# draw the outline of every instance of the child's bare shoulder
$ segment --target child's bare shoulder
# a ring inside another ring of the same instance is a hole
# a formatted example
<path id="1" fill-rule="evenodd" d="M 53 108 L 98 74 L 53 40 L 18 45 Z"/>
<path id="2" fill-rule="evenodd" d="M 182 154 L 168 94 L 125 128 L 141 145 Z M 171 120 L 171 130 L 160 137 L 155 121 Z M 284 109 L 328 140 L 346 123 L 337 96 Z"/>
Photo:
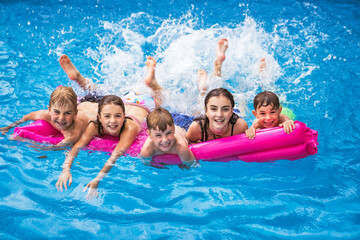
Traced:
<path id="1" fill-rule="evenodd" d="M 188 143 L 184 135 L 178 134 L 180 135 L 177 135 L 175 134 L 175 151 L 178 153 L 182 151 L 184 151 L 188 150 Z"/>
<path id="2" fill-rule="evenodd" d="M 201 139 L 202 132 L 201 127 L 197 122 L 193 122 L 189 127 L 188 132 L 187 130 L 186 137 L 192 142 L 196 142 L 200 139 Z"/>
<path id="3" fill-rule="evenodd" d="M 145 158 L 149 157 L 155 154 L 156 153 L 157 153 L 153 145 L 153 141 L 148 137 L 145 142 L 141 150 L 141 151 L 140 155 Z"/>
<path id="4" fill-rule="evenodd" d="M 233 130 L 235 130 L 234 134 L 237 134 L 244 133 L 247 128 L 248 130 L 248 126 L 246 122 L 243 118 L 239 118 L 239 120 L 238 118 L 235 124 L 235 129 Z"/>

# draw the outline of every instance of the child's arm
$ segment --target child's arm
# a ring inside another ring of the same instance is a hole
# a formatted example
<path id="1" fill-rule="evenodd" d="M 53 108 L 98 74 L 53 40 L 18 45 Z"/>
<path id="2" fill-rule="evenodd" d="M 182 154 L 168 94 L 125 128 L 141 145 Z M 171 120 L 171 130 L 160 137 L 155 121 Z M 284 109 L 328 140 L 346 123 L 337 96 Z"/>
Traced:
<path id="1" fill-rule="evenodd" d="M 56 143 L 56 147 L 60 147 L 69 146 L 74 142 L 73 138 L 67 137 L 69 138 L 64 138 L 62 141 L 57 144 Z"/>
<path id="2" fill-rule="evenodd" d="M 150 157 L 151 157 L 155 154 L 155 150 L 152 146 L 152 140 L 148 137 L 144 144 L 138 157 L 142 162 L 144 165 L 148 166 L 152 165 L 150 164 Z"/>
<path id="3" fill-rule="evenodd" d="M 64 139 L 56 145 L 56 147 L 60 147 L 69 146 L 73 145 L 75 142 L 75 144 L 81 140 L 81 136 L 78 135 L 82 134 L 80 133 L 73 132 L 72 134 L 64 134 Z M 86 128 L 85 131 L 82 129 L 83 133 L 87 132 L 86 131 Z M 79 128 L 81 127 L 79 126 L 75 126 Z M 91 140 L 93 138 L 90 138 L 90 142 Z M 85 145 L 86 146 L 88 143 Z M 78 138 L 80 137 L 80 139 Z"/>
<path id="4" fill-rule="evenodd" d="M 287 117 L 286 115 L 280 114 L 279 121 L 279 126 L 282 127 L 283 127 L 284 131 L 288 134 L 292 132 L 293 130 L 294 128 L 295 130 L 295 125 L 294 121 Z"/>
<path id="5" fill-rule="evenodd" d="M 181 141 L 182 142 L 177 142 L 176 151 L 182 162 L 185 163 L 194 160 L 194 156 L 190 150 L 189 151 L 188 145 L 184 143 Z"/>
<path id="6" fill-rule="evenodd" d="M 248 128 L 248 126 L 245 120 L 241 118 L 239 118 L 236 123 L 235 126 L 234 131 L 234 135 L 242 133 L 246 133 L 245 132 Z"/>
<path id="7" fill-rule="evenodd" d="M 104 178 L 114 165 L 119 157 L 122 156 L 131 145 L 140 130 L 140 127 L 131 121 L 127 121 L 125 128 L 121 134 L 120 139 L 117 145 L 113 151 L 110 157 L 107 161 L 104 166 L 99 173 L 90 183 L 86 185 L 83 191 L 84 191 L 88 190 L 87 199 L 91 199 L 95 196 L 97 196 L 97 190 L 99 182 Z"/>
<path id="8" fill-rule="evenodd" d="M 154 147 L 153 149 L 151 142 L 152 144 L 152 140 L 148 137 L 143 146 L 140 153 L 140 158 L 149 158 L 155 154 L 155 152 Z"/>
<path id="9" fill-rule="evenodd" d="M 70 186 L 72 182 L 72 176 L 70 172 L 70 169 L 74 160 L 80 151 L 83 147 L 87 146 L 94 136 L 98 134 L 98 131 L 96 126 L 94 123 L 90 123 L 85 132 L 80 139 L 74 146 L 71 150 L 67 155 L 63 165 L 63 169 L 61 174 L 56 184 L 57 189 L 61 191 L 63 190 L 63 186 L 67 191 L 67 181 L 69 181 L 68 186 Z"/>
<path id="10" fill-rule="evenodd" d="M 80 140 L 81 137 L 86 130 L 89 125 L 90 121 L 89 118 L 88 118 L 82 114 L 77 113 L 76 119 L 73 120 L 73 127 L 69 130 L 63 131 L 64 138 L 61 142 L 57 144 L 57 148 L 58 147 L 73 145 Z"/>
<path id="11" fill-rule="evenodd" d="M 202 136 L 200 135 L 202 134 L 200 125 L 196 122 L 192 122 L 185 136 L 191 143 L 196 143 L 200 140 Z"/>
<path id="12" fill-rule="evenodd" d="M 188 163 L 193 160 L 195 159 L 195 158 L 192 152 L 189 150 L 188 145 L 189 144 L 186 138 L 185 137 L 185 129 L 179 128 L 181 127 L 176 126 L 175 139 L 175 150 L 178 155 L 183 163 Z"/>
<path id="13" fill-rule="evenodd" d="M 35 121 L 36 120 L 40 120 L 40 119 L 48 121 L 49 119 L 49 117 L 48 110 L 40 110 L 38 111 L 32 112 L 23 116 L 21 120 L 16 121 L 5 127 L 0 128 L 2 135 L 5 135 L 11 128 L 16 127 L 25 122 L 31 120 Z"/>
<path id="14" fill-rule="evenodd" d="M 292 133 L 293 131 L 294 128 L 295 130 L 295 124 L 293 120 L 288 120 L 278 125 L 281 127 L 283 127 L 284 131 L 288 134 Z"/>
<path id="15" fill-rule="evenodd" d="M 251 140 L 255 138 L 256 133 L 256 129 L 260 128 L 259 120 L 257 119 L 255 119 L 250 127 L 246 130 L 245 131 L 246 137 L 247 137 Z"/>

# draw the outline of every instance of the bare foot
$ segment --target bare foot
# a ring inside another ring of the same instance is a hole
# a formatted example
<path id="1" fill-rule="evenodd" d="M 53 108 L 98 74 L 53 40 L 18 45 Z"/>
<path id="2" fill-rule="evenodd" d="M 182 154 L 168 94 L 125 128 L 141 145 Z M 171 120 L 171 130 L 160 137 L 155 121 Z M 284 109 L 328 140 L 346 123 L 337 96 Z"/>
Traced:
<path id="1" fill-rule="evenodd" d="M 263 57 L 260 61 L 259 68 L 261 73 L 262 72 L 263 72 L 266 67 L 265 57 L 264 59 Z"/>
<path id="2" fill-rule="evenodd" d="M 198 72 L 197 77 L 199 86 L 198 84 L 198 88 L 201 96 L 204 96 L 207 90 L 206 82 L 207 80 L 207 72 L 205 70 L 201 69 L 199 69 Z"/>
<path id="3" fill-rule="evenodd" d="M 222 63 L 225 59 L 225 53 L 228 47 L 228 40 L 225 38 L 221 39 L 218 42 L 216 53 L 216 61 L 218 61 L 218 64 L 222 64 Z"/>
<path id="4" fill-rule="evenodd" d="M 162 103 L 162 88 L 158 83 L 155 77 L 155 69 L 157 61 L 153 57 L 149 56 L 148 55 L 146 62 L 147 70 L 147 74 L 145 78 L 145 83 L 152 91 L 152 95 L 154 99 L 157 106 L 160 106 Z"/>
<path id="5" fill-rule="evenodd" d="M 84 78 L 72 63 L 70 59 L 67 55 L 65 55 L 65 54 L 61 56 L 59 60 L 61 66 L 71 80 L 73 80 L 77 82 L 81 88 L 87 91 L 92 91 L 96 90 L 96 86 L 93 84 L 91 80 Z"/>
<path id="6" fill-rule="evenodd" d="M 150 89 L 156 88 L 157 90 L 158 84 L 155 78 L 155 74 L 156 60 L 152 56 L 148 56 L 146 62 L 147 70 L 147 74 L 145 78 L 145 83 Z"/>
<path id="7" fill-rule="evenodd" d="M 216 58 L 214 62 L 214 66 L 213 73 L 214 76 L 221 77 L 221 70 L 222 64 L 225 59 L 225 53 L 228 47 L 228 40 L 224 38 L 218 41 L 216 53 Z"/>
<path id="8" fill-rule="evenodd" d="M 71 80 L 77 80 L 79 78 L 80 74 L 78 70 L 76 68 L 72 63 L 70 59 L 67 55 L 66 56 L 65 54 L 60 57 L 59 61 L 62 68 L 66 73 Z"/>
<path id="9" fill-rule="evenodd" d="M 151 56 L 148 56 L 147 59 L 146 64 L 147 68 L 154 68 L 156 67 L 156 63 L 157 63 L 156 59 Z"/>

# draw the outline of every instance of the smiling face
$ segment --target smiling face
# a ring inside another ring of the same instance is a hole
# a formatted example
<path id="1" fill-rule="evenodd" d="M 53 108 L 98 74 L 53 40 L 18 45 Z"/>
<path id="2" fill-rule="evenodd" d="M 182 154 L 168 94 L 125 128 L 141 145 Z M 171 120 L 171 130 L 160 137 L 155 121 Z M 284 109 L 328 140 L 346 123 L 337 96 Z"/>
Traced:
<path id="1" fill-rule="evenodd" d="M 253 111 L 254 116 L 259 120 L 259 125 L 260 123 L 261 128 L 269 128 L 278 126 L 279 118 L 282 109 L 280 106 L 278 109 L 274 109 L 274 107 L 270 104 L 266 106 L 260 106 L 255 110 L 257 111 Z"/>
<path id="2" fill-rule="evenodd" d="M 205 110 L 206 112 L 206 116 L 208 117 L 210 130 L 215 134 L 219 134 L 219 135 L 227 131 L 229 125 L 229 121 L 233 113 L 233 110 L 232 105 L 230 101 L 227 97 L 221 95 L 219 96 L 215 96 L 210 98 L 207 104 L 207 106 Z"/>
<path id="3" fill-rule="evenodd" d="M 122 107 L 118 105 L 112 104 L 105 104 L 107 105 L 103 105 L 100 114 L 98 118 L 103 127 L 103 130 L 105 134 L 118 137 L 125 120 L 125 115 Z"/>
<path id="4" fill-rule="evenodd" d="M 75 119 L 77 114 L 77 109 L 72 106 L 68 105 L 70 104 L 63 105 L 57 104 L 59 103 L 55 103 L 50 107 L 49 108 L 49 113 L 51 122 L 54 127 L 59 130 L 68 130 L 73 123 Z"/>
<path id="5" fill-rule="evenodd" d="M 167 124 L 167 129 L 166 127 L 165 131 L 161 131 L 157 128 L 158 129 L 152 129 L 148 131 L 149 135 L 149 137 L 153 142 L 155 146 L 156 147 L 162 151 L 165 152 L 169 151 L 171 149 L 175 142 L 175 136 L 174 138 L 175 130 L 175 125 L 172 126 L 168 125 Z"/>

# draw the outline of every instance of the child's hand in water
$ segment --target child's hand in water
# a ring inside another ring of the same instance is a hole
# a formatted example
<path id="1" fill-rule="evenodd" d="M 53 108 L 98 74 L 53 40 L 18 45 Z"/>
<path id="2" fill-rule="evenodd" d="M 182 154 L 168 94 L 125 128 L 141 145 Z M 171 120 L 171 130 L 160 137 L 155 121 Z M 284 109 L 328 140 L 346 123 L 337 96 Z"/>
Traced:
<path id="1" fill-rule="evenodd" d="M 284 128 L 284 131 L 288 134 L 292 133 L 293 131 L 294 128 L 295 130 L 295 125 L 293 120 L 288 120 L 286 121 L 281 124 L 279 124 L 279 126 Z"/>
<path id="2" fill-rule="evenodd" d="M 97 190 L 99 182 L 95 177 L 95 179 L 91 181 L 91 182 L 87 184 L 83 190 L 84 193 L 87 189 L 88 191 L 86 198 L 89 200 L 90 200 L 94 197 L 98 198 L 98 192 Z"/>
<path id="3" fill-rule="evenodd" d="M 245 132 L 246 136 L 247 137 L 251 140 L 255 138 L 256 130 L 254 127 L 252 127 L 248 128 Z"/>
<path id="4" fill-rule="evenodd" d="M 59 178 L 56 184 L 56 188 L 62 192 L 63 188 L 64 187 L 66 191 L 67 189 L 67 182 L 69 179 L 69 183 L 68 185 L 70 186 L 72 182 L 72 176 L 69 170 L 67 171 L 63 171 L 59 177 Z"/>
<path id="5" fill-rule="evenodd" d="M 1 127 L 0 130 L 2 135 L 5 135 L 10 129 L 11 128 L 5 127 Z"/>

